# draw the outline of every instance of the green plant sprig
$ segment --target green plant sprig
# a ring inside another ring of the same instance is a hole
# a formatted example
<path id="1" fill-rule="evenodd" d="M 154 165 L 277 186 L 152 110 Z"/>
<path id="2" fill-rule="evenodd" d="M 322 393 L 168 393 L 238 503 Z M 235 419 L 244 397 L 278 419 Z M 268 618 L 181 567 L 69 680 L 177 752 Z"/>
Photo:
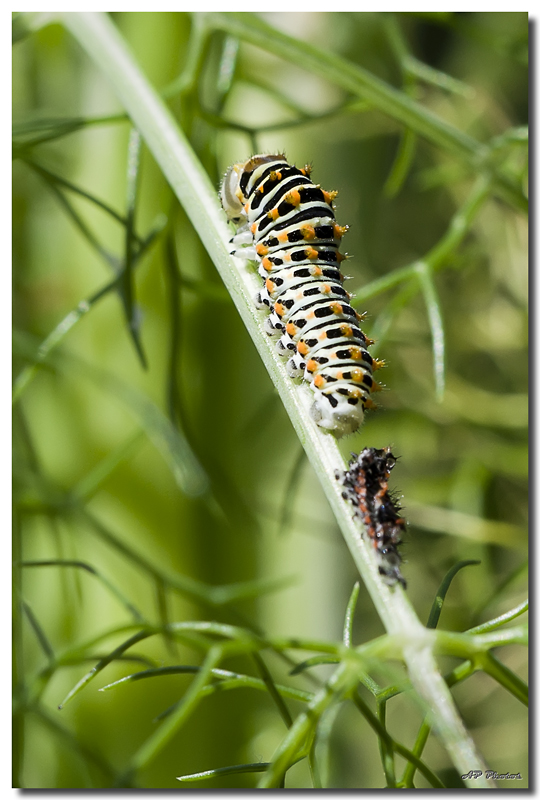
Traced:
<path id="1" fill-rule="evenodd" d="M 321 475 L 323 484 L 355 560 L 390 634 L 359 648 L 350 648 L 354 601 L 345 628 L 344 647 L 296 640 L 267 640 L 266 645 L 276 650 L 292 648 L 321 649 L 342 661 L 328 683 L 308 701 L 314 714 L 297 717 L 262 778 L 262 785 L 282 786 L 286 770 L 299 758 L 308 757 L 315 773 L 314 746 L 318 724 L 357 684 L 371 658 L 405 658 L 413 686 L 432 708 L 433 722 L 458 770 L 466 764 L 483 767 L 471 740 L 460 721 L 432 657 L 435 652 L 458 655 L 466 660 L 455 671 L 455 682 L 482 668 L 517 696 L 524 693 L 490 653 L 493 648 L 508 643 L 525 643 L 524 626 L 499 631 L 495 628 L 458 634 L 426 630 L 421 626 L 400 589 L 391 591 L 382 584 L 358 531 L 336 496 L 333 468 L 342 464 L 333 442 L 305 422 L 305 394 L 283 382 L 283 372 L 261 337 L 260 321 L 247 301 L 251 284 L 227 255 L 225 243 L 228 236 L 216 204 L 215 193 L 190 149 L 124 49 L 124 45 L 108 21 L 100 15 L 70 14 L 60 17 L 94 59 L 102 65 L 175 191 L 190 211 L 194 225 L 216 262 L 285 402 L 309 456 Z M 201 647 L 207 656 L 188 692 L 166 721 L 135 755 L 126 774 L 117 779 L 129 782 L 137 770 L 148 763 L 187 719 L 205 692 L 214 686 L 208 682 L 222 659 L 235 652 L 258 652 L 259 644 L 251 633 L 208 623 L 183 629 L 164 623 L 151 630 L 166 637 L 173 636 Z M 441 318 L 431 272 L 451 254 L 464 234 L 458 223 L 449 229 L 445 247 L 429 252 L 434 264 L 415 263 L 414 278 L 426 297 L 433 335 L 437 386 L 441 391 L 444 359 Z M 235 26 L 242 20 L 261 41 L 266 26 L 251 15 L 205 15 L 203 26 L 222 28 L 226 17 Z M 481 162 L 487 197 L 492 185 L 519 206 L 518 196 L 507 191 L 512 180 L 498 173 L 493 165 L 487 166 L 491 153 Z M 388 784 L 397 786 L 392 753 L 400 751 L 385 738 L 384 704 L 379 707 L 378 734 L 387 747 L 383 755 Z M 201 28 L 199 41 L 192 53 L 192 77 L 180 89 L 187 97 L 193 92 L 206 41 Z M 462 137 L 452 143 L 444 123 L 447 139 L 438 145 L 457 154 L 461 147 L 464 162 L 471 166 Z M 378 108 L 391 105 L 396 96 L 384 92 L 376 81 L 367 80 L 368 92 L 379 92 Z M 422 126 L 434 121 L 421 115 L 409 127 L 423 135 Z M 123 658 L 123 644 L 102 660 L 102 670 L 113 658 Z M 423 108 L 413 101 L 404 105 L 412 117 Z M 394 103 L 394 118 L 403 120 L 404 106 Z M 87 684 L 95 673 L 88 673 L 68 697 Z M 24 15 L 32 25 L 52 18 Z M 275 683 L 261 680 L 267 691 L 280 693 Z M 279 54 L 279 41 L 270 37 L 269 49 Z M 286 36 L 281 45 L 294 44 L 290 52 L 298 54 L 295 41 Z M 215 636 L 232 636 L 236 641 L 215 643 Z"/>
<path id="2" fill-rule="evenodd" d="M 458 770 L 483 769 L 483 765 L 462 723 L 444 682 L 438 671 L 423 629 L 403 593 L 398 589 L 390 591 L 379 578 L 374 561 L 335 484 L 334 471 L 344 464 L 335 443 L 323 435 L 307 417 L 305 387 L 294 387 L 286 375 L 284 366 L 263 334 L 260 317 L 250 302 L 253 279 L 240 271 L 227 252 L 228 233 L 213 188 L 172 117 L 141 74 L 111 22 L 104 15 L 77 13 L 58 17 L 106 74 L 122 102 L 191 219 L 202 240 L 216 264 L 273 378 L 311 460 L 321 477 L 321 481 L 339 522 L 354 559 L 389 631 L 399 631 L 410 638 L 410 646 L 405 648 L 405 656 L 414 687 L 436 711 L 434 724 Z M 450 135 L 451 144 L 463 152 L 463 138 Z M 350 67 L 332 66 L 341 76 L 348 75 Z M 233 22 L 233 14 L 212 18 L 224 24 L 227 19 Z M 437 127 L 447 145 L 446 125 Z M 274 44 L 278 54 L 284 48 L 282 42 Z M 394 107 L 404 108 L 401 98 Z M 425 119 L 423 112 L 414 120 Z M 274 780 L 267 773 L 264 780 Z M 305 45 L 296 43 L 301 50 Z"/>

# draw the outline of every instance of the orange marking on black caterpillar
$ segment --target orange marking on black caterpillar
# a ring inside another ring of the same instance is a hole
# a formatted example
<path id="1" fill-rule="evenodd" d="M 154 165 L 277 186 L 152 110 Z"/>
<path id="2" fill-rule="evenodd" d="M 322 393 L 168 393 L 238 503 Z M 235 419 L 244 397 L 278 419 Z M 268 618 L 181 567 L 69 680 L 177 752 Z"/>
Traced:
<path id="1" fill-rule="evenodd" d="M 312 225 L 306 225 L 299 229 L 302 235 L 304 240 L 308 241 L 312 240 L 316 238 L 316 234 L 315 229 Z"/>

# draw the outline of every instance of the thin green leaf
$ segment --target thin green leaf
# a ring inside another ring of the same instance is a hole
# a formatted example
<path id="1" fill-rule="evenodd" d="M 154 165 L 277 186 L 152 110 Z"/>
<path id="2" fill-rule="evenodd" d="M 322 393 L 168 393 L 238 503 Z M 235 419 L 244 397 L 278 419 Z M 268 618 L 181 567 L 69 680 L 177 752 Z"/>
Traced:
<path id="1" fill-rule="evenodd" d="M 323 656 L 314 656 L 296 665 L 289 673 L 292 676 L 297 675 L 308 669 L 312 668 L 312 667 L 324 664 L 333 664 L 340 663 L 341 659 L 336 656 L 329 656 L 325 655 Z"/>
<path id="2" fill-rule="evenodd" d="M 167 389 L 168 414 L 173 425 L 178 417 L 185 422 L 186 416 L 183 407 L 182 396 L 179 385 L 178 376 L 181 372 L 180 358 L 181 354 L 181 311 L 182 305 L 181 298 L 182 282 L 174 238 L 172 231 L 170 229 L 165 242 L 165 272 L 168 283 L 168 291 L 170 315 L 169 357 L 168 362 Z"/>
<path id="3" fill-rule="evenodd" d="M 424 263 L 419 263 L 416 268 L 427 309 L 432 337 L 433 361 L 435 384 L 435 392 L 437 400 L 441 403 L 444 397 L 445 381 L 445 352 L 444 329 L 440 307 L 432 275 L 428 265 Z"/>
<path id="4" fill-rule="evenodd" d="M 412 753 L 419 760 L 432 729 L 426 718 L 422 723 L 413 748 Z M 414 777 L 417 769 L 417 764 L 412 760 L 408 760 L 404 770 L 400 784 L 404 788 L 413 788 Z"/>
<path id="5" fill-rule="evenodd" d="M 223 646 L 214 646 L 209 651 L 199 672 L 194 679 L 179 705 L 175 710 L 160 726 L 156 732 L 149 737 L 133 756 L 127 770 L 128 775 L 138 771 L 150 763 L 178 731 L 191 715 L 202 698 L 202 691 L 211 678 L 212 672 L 223 656 Z"/>
<path id="6" fill-rule="evenodd" d="M 123 541 L 92 514 L 82 508 L 79 513 L 97 535 L 141 568 L 143 572 L 161 580 L 172 589 L 187 596 L 212 606 L 221 606 L 258 596 L 278 590 L 288 584 L 288 579 L 265 579 L 243 582 L 222 586 L 211 586 L 188 576 L 162 569 L 153 563 L 146 553 L 138 553 L 133 546 Z"/>
<path id="7" fill-rule="evenodd" d="M 169 84 L 168 84 L 161 94 L 165 98 L 171 98 L 178 94 L 182 96 L 192 92 L 194 89 L 202 67 L 204 63 L 210 32 L 203 14 L 192 14 L 192 29 L 189 39 L 184 68 L 181 74 Z"/>
<path id="8" fill-rule="evenodd" d="M 498 617 L 481 624 L 468 630 L 467 633 L 472 633 L 474 634 L 487 632 L 496 629 L 510 621 L 527 612 L 529 607 L 528 599 L 514 608 Z"/>
<path id="9" fill-rule="evenodd" d="M 130 133 L 130 137 L 128 145 L 126 221 L 125 232 L 124 266 L 121 274 L 118 288 L 123 304 L 129 331 L 139 358 L 144 369 L 148 368 L 147 360 L 140 339 L 139 322 L 135 300 L 135 293 L 133 272 L 134 262 L 134 247 L 136 239 L 134 229 L 134 224 L 137 196 L 137 192 L 142 141 L 139 133 L 134 127 Z"/>
<path id="10" fill-rule="evenodd" d="M 22 139 L 14 142 L 15 148 L 25 159 L 30 149 L 36 146 L 53 140 L 94 125 L 113 124 L 119 122 L 127 122 L 130 118 L 125 114 L 117 114 L 92 117 L 73 117 L 41 118 L 13 124 L 12 129 L 12 134 L 15 140 Z"/>
<path id="11" fill-rule="evenodd" d="M 347 606 L 344 625 L 343 636 L 343 642 L 346 647 L 351 648 L 352 646 L 352 635 L 354 616 L 360 589 L 360 583 L 356 582 L 353 587 Z"/>
<path id="12" fill-rule="evenodd" d="M 318 761 L 320 765 L 319 770 L 319 776 L 320 788 L 327 788 L 330 781 L 330 741 L 333 728 L 338 715 L 341 709 L 341 704 L 335 704 L 329 708 L 322 716 L 319 724 L 317 728 L 316 736 L 314 740 L 313 748 L 316 747 L 319 754 Z"/>
<path id="13" fill-rule="evenodd" d="M 268 688 L 262 680 L 248 675 L 236 673 L 220 669 L 212 669 L 212 677 L 217 678 L 217 682 L 209 684 L 202 690 L 202 696 L 207 697 L 219 692 L 248 688 L 266 692 Z M 181 666 L 148 670 L 131 675 L 103 687 L 100 691 L 105 691 L 119 684 L 141 679 L 154 677 L 159 675 L 180 674 L 194 674 L 200 672 L 200 667 Z M 292 687 L 276 684 L 276 688 L 281 696 L 301 702 L 310 702 L 313 698 L 313 694 Z M 160 721 L 173 713 L 181 701 L 177 701 L 159 714 L 154 721 Z"/>
<path id="14" fill-rule="evenodd" d="M 147 434 L 166 458 L 179 487 L 186 495 L 196 497 L 205 493 L 208 489 L 208 478 L 180 428 L 175 428 L 159 408 L 141 392 L 110 373 L 65 352 L 52 356 L 50 351 L 44 356 L 34 355 L 34 359 L 47 363 L 53 363 L 50 359 L 54 359 L 54 365 L 92 381 L 122 402 L 133 414 Z M 22 351 L 28 348 L 30 337 L 14 331 L 14 343 L 20 345 Z"/>
<path id="15" fill-rule="evenodd" d="M 256 580 L 235 583 L 219 586 L 211 587 L 211 599 L 213 604 L 217 606 L 226 605 L 242 600 L 250 599 L 278 591 L 296 584 L 298 580 L 296 576 L 285 576 L 281 577 L 254 579 Z"/>
<path id="16" fill-rule="evenodd" d="M 477 516 L 445 508 L 421 505 L 409 502 L 407 506 L 409 520 L 413 525 L 431 532 L 438 532 L 479 542 L 496 544 L 503 547 L 526 551 L 528 546 L 526 528 L 521 528 L 514 524 L 492 520 L 487 520 Z M 486 404 L 484 404 L 482 413 L 486 414 Z"/>
<path id="17" fill-rule="evenodd" d="M 294 505 L 295 498 L 297 493 L 304 466 L 306 462 L 306 455 L 304 449 L 300 448 L 297 458 L 296 458 L 287 481 L 285 494 L 282 505 L 278 528 L 278 535 L 283 535 L 290 527 Z"/>
<path id="18" fill-rule="evenodd" d="M 100 242 L 74 207 L 63 192 L 57 187 L 56 182 L 50 181 L 49 184 L 51 190 L 75 225 L 89 244 L 98 254 L 112 269 L 115 273 L 119 272 L 121 267 L 120 260 L 106 249 Z"/>
<path id="19" fill-rule="evenodd" d="M 465 567 L 471 565 L 479 565 L 481 562 L 477 560 L 465 560 L 457 563 L 448 571 L 440 585 L 433 603 L 426 626 L 427 628 L 432 629 L 437 627 L 445 598 L 453 579 L 458 572 Z"/>
<path id="20" fill-rule="evenodd" d="M 256 762 L 258 763 L 243 764 L 219 768 L 177 777 L 177 780 L 185 782 L 195 782 L 205 780 L 211 778 L 232 774 L 255 773 L 264 772 L 269 766 L 268 762 Z"/>
<path id="21" fill-rule="evenodd" d="M 417 138 L 415 133 L 407 128 L 401 135 L 393 165 L 384 185 L 383 190 L 383 194 L 389 198 L 393 198 L 397 195 L 404 184 L 412 166 L 416 148 L 416 144 Z"/>
<path id="22" fill-rule="evenodd" d="M 374 339 L 373 353 L 378 354 L 389 332 L 394 319 L 401 310 L 408 305 L 410 301 L 418 292 L 417 281 L 409 281 L 387 302 L 384 308 L 375 320 L 374 324 L 370 330 L 370 337 Z"/>
<path id="23" fill-rule="evenodd" d="M 164 631 L 168 631 L 170 621 L 169 601 L 167 589 L 168 589 L 167 583 L 158 577 L 154 579 L 154 584 L 156 596 L 159 622 Z M 178 658 L 178 650 L 177 643 L 172 636 L 165 634 L 165 642 L 170 655 L 174 658 Z"/>
<path id="24" fill-rule="evenodd" d="M 51 731 L 61 738 L 71 748 L 82 758 L 98 767 L 106 777 L 110 780 L 115 778 L 116 774 L 114 769 L 103 756 L 95 752 L 74 735 L 72 731 L 60 724 L 58 720 L 54 718 L 40 705 L 31 709 L 32 713 Z"/>
<path id="25" fill-rule="evenodd" d="M 76 568 L 81 569 L 95 576 L 122 604 L 135 619 L 140 621 L 144 618 L 141 613 L 123 594 L 119 589 L 100 572 L 91 565 L 81 561 L 54 559 L 56 560 L 22 561 L 22 567 L 47 567 L 52 566 L 64 568 Z"/>
<path id="26" fill-rule="evenodd" d="M 466 99 L 471 100 L 475 98 L 476 92 L 474 88 L 455 78 L 420 61 L 410 54 L 405 57 L 403 66 L 407 74 L 411 75 L 425 83 L 453 94 L 458 95 Z"/>
<path id="27" fill-rule="evenodd" d="M 485 609 L 498 601 L 515 580 L 523 576 L 528 574 L 529 566 L 528 556 L 513 570 L 508 574 L 496 588 L 492 594 L 484 598 L 475 612 L 474 617 L 478 618 Z M 524 542 L 524 546 L 528 543 Z"/>
<path id="28" fill-rule="evenodd" d="M 141 430 L 138 430 L 116 449 L 112 451 L 103 459 L 72 488 L 71 494 L 76 497 L 79 502 L 83 503 L 87 502 L 98 492 L 102 485 L 110 476 L 122 462 L 127 461 L 139 448 L 143 440 L 144 434 Z"/>
<path id="29" fill-rule="evenodd" d="M 446 788 L 436 775 L 412 752 L 407 748 L 394 740 L 388 733 L 386 729 L 361 697 L 357 691 L 353 696 L 353 701 L 365 718 L 368 723 L 382 740 L 384 739 L 386 746 L 390 752 L 395 752 L 414 764 L 416 768 L 420 771 L 432 786 L 436 788 Z"/>
<path id="30" fill-rule="evenodd" d="M 512 694 L 524 705 L 528 708 L 528 687 L 520 678 L 490 653 L 488 652 L 482 655 L 480 663 L 483 670 Z"/>
<path id="31" fill-rule="evenodd" d="M 283 699 L 276 686 L 271 674 L 258 651 L 251 654 L 264 683 L 278 710 L 287 728 L 291 727 L 293 722 L 291 715 Z"/>
<path id="32" fill-rule="evenodd" d="M 231 90 L 236 67 L 239 49 L 239 42 L 237 38 L 232 36 L 226 36 L 223 44 L 221 56 L 219 64 L 219 71 L 216 82 L 216 108 L 221 111 Z"/>
<path id="33" fill-rule="evenodd" d="M 49 353 L 60 343 L 65 336 L 82 317 L 86 315 L 94 305 L 118 287 L 120 275 L 106 284 L 87 299 L 81 301 L 76 308 L 67 314 L 64 318 L 43 341 L 39 346 L 33 363 L 24 368 L 17 377 L 14 383 L 12 402 L 15 404 L 38 372 Z M 142 244 L 137 258 L 137 262 L 156 239 L 163 229 L 167 221 L 166 217 L 160 214 L 146 238 Z"/>
<path id="34" fill-rule="evenodd" d="M 409 281 L 415 277 L 418 269 L 424 270 L 426 263 L 432 271 L 440 269 L 459 245 L 469 230 L 476 216 L 488 198 L 491 185 L 484 175 L 480 175 L 465 202 L 454 214 L 444 235 L 426 254 L 423 258 L 403 267 L 396 269 L 360 288 L 355 291 L 355 295 L 351 302 L 354 307 L 358 307 L 371 297 L 376 296 L 404 282 Z"/>
<path id="35" fill-rule="evenodd" d="M 43 651 L 50 662 L 53 662 L 55 657 L 54 652 L 42 628 L 29 605 L 26 601 L 22 601 L 22 607 L 29 622 Z"/>
<path id="36" fill-rule="evenodd" d="M 60 176 L 33 160 L 29 158 L 23 159 L 27 165 L 45 179 L 47 183 L 60 186 L 82 197 L 104 211 L 123 226 L 127 225 L 128 220 L 103 201 Z M 139 237 L 136 237 L 138 246 L 142 246 L 143 242 Z"/>
<path id="37" fill-rule="evenodd" d="M 69 702 L 89 683 L 109 664 L 134 644 L 150 636 L 155 632 L 151 629 L 145 629 L 135 634 L 105 657 L 99 661 L 97 665 L 85 675 L 78 682 L 68 693 L 62 702 L 58 706 L 59 710 L 63 709 L 68 702 Z"/>
<path id="38" fill-rule="evenodd" d="M 386 702 L 378 702 L 377 706 L 379 714 L 379 718 L 373 713 L 358 691 L 355 691 L 352 699 L 357 708 L 379 737 L 379 745 L 383 767 L 386 779 L 387 788 L 396 788 L 394 749 L 394 741 L 386 729 L 385 718 L 386 720 Z"/>

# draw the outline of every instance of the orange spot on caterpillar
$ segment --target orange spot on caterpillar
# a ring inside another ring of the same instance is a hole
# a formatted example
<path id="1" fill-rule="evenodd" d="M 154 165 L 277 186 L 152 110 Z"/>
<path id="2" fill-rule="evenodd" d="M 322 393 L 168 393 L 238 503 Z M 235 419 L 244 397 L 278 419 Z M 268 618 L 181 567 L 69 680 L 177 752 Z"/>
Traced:
<path id="1" fill-rule="evenodd" d="M 293 189 L 284 196 L 284 202 L 295 207 L 301 204 L 301 197 L 298 189 Z"/>
<path id="2" fill-rule="evenodd" d="M 306 367 L 307 371 L 311 373 L 315 371 L 318 367 L 318 363 L 313 359 L 311 359 L 307 362 Z"/>
<path id="3" fill-rule="evenodd" d="M 339 327 L 343 336 L 349 338 L 353 336 L 353 332 L 351 327 L 346 324 L 344 324 Z"/>
<path id="4" fill-rule="evenodd" d="M 318 277 L 322 276 L 323 272 L 321 268 L 316 265 L 312 265 L 309 269 L 310 274 L 314 277 Z"/>
<path id="5" fill-rule="evenodd" d="M 314 378 L 313 382 L 316 387 L 320 389 L 324 386 L 326 382 L 322 375 L 318 375 Z"/>
<path id="6" fill-rule="evenodd" d="M 275 284 L 272 280 L 268 279 L 266 279 L 265 284 L 267 291 L 271 294 L 275 289 Z"/>
<path id="7" fill-rule="evenodd" d="M 343 312 L 343 308 L 341 304 L 336 302 L 330 304 L 330 307 L 333 313 L 337 315 L 342 313 Z M 352 330 L 351 333 L 352 335 Z"/>
<path id="8" fill-rule="evenodd" d="M 262 263 L 263 268 L 267 271 L 271 271 L 273 267 L 273 265 L 269 258 L 263 258 L 261 263 Z"/>
<path id="9" fill-rule="evenodd" d="M 375 381 L 373 381 L 371 389 L 372 392 L 378 392 L 383 391 L 383 387 L 384 388 L 382 385 Z"/>
<path id="10" fill-rule="evenodd" d="M 340 239 L 348 232 L 349 228 L 348 226 L 341 226 L 335 223 L 334 228 L 334 237 Z"/>
<path id="11" fill-rule="evenodd" d="M 269 248 L 263 244 L 260 244 L 256 245 L 256 251 L 259 256 L 265 256 L 269 252 Z"/>
<path id="12" fill-rule="evenodd" d="M 353 381 L 357 383 L 361 383 L 363 381 L 364 375 L 363 371 L 362 371 L 358 369 L 355 369 L 351 371 L 351 377 Z"/>
<path id="13" fill-rule="evenodd" d="M 304 341 L 302 341 L 298 343 L 297 348 L 297 352 L 301 355 L 305 356 L 309 352 L 309 348 L 308 347 Z"/>
<path id="14" fill-rule="evenodd" d="M 320 289 L 321 293 L 326 294 L 331 293 L 331 286 L 328 284 L 323 284 Z"/>
<path id="15" fill-rule="evenodd" d="M 274 310 L 277 315 L 281 318 L 285 313 L 286 309 L 285 308 L 280 302 L 274 304 Z"/>
<path id="16" fill-rule="evenodd" d="M 378 407 L 369 397 L 364 400 L 364 407 L 371 410 L 376 410 Z"/>
<path id="17" fill-rule="evenodd" d="M 308 241 L 312 240 L 316 238 L 316 233 L 314 227 L 310 225 L 307 225 L 300 228 L 300 231 L 302 235 L 304 240 Z"/>
<path id="18" fill-rule="evenodd" d="M 375 371 L 383 368 L 386 366 L 386 362 L 383 360 L 373 359 L 372 369 Z"/>
<path id="19" fill-rule="evenodd" d="M 309 247 L 305 249 L 305 257 L 311 260 L 316 259 L 317 259 L 319 255 L 318 251 L 314 248 L 313 247 Z"/>
<path id="20" fill-rule="evenodd" d="M 279 232 L 277 236 L 278 241 L 284 243 L 288 241 L 288 234 L 285 232 Z"/>
<path id="21" fill-rule="evenodd" d="M 296 334 L 298 329 L 297 328 L 294 324 L 294 323 L 289 322 L 286 326 L 286 332 L 292 337 Z"/>
<path id="22" fill-rule="evenodd" d="M 278 219 L 279 217 L 279 212 L 277 208 L 273 209 L 267 213 L 267 216 L 274 221 Z"/>

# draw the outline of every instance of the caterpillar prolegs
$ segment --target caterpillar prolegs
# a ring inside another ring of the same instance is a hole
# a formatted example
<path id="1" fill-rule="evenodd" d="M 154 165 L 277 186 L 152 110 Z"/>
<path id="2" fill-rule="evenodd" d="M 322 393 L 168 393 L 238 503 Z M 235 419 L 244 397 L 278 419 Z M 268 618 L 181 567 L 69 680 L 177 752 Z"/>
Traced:
<path id="1" fill-rule="evenodd" d="M 380 388 L 371 374 L 384 364 L 372 358 L 367 349 L 372 341 L 365 336 L 358 325 L 362 317 L 349 304 L 350 295 L 344 288 L 340 264 L 346 257 L 339 252 L 341 239 L 347 230 L 336 223 L 332 202 L 337 193 L 324 191 L 310 179 L 310 167 L 301 169 L 289 164 L 283 155 L 255 155 L 244 163 L 234 164 L 226 173 L 221 188 L 222 204 L 229 220 L 237 224 L 237 232 L 231 241 L 235 256 L 256 262 L 264 285 L 255 297 L 258 307 L 270 309 L 265 325 L 268 335 L 279 336 L 276 347 L 284 355 L 288 355 L 287 370 L 292 378 L 303 377 L 315 394 L 311 413 L 318 425 L 338 438 L 357 430 L 363 420 L 365 408 L 375 407 L 369 394 Z"/>

